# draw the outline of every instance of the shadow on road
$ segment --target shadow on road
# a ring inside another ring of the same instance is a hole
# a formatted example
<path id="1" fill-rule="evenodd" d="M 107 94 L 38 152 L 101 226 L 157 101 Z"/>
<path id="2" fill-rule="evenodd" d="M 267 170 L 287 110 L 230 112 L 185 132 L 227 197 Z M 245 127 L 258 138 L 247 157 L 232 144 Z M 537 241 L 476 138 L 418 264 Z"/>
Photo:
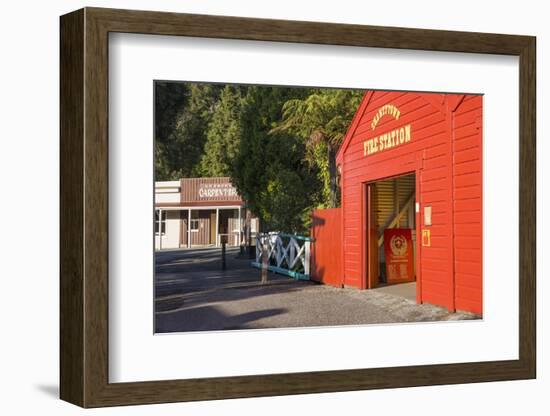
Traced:
<path id="1" fill-rule="evenodd" d="M 282 314 L 288 311 L 283 308 L 273 308 L 248 312 L 235 315 L 229 315 L 223 312 L 220 307 L 212 306 L 198 306 L 198 307 L 187 309 L 177 311 L 165 316 L 161 319 L 157 320 L 157 331 L 162 333 L 171 332 L 206 331 L 240 329 L 247 329 L 249 324 L 260 319 Z"/>
<path id="2" fill-rule="evenodd" d="M 243 301 L 249 301 L 253 298 L 275 296 L 283 293 L 287 294 L 314 283 L 297 281 L 288 277 L 272 273 L 268 273 L 268 285 L 260 284 L 260 270 L 251 267 L 251 260 L 246 256 L 240 257 L 237 249 L 231 248 L 226 251 L 226 270 L 221 270 L 221 248 L 207 248 L 205 249 L 192 249 L 174 250 L 155 253 L 155 332 L 175 332 L 238 329 L 247 329 L 250 323 L 266 318 L 287 313 L 287 309 L 275 307 L 261 308 L 262 300 L 253 300 L 255 310 L 247 310 L 240 306 Z"/>

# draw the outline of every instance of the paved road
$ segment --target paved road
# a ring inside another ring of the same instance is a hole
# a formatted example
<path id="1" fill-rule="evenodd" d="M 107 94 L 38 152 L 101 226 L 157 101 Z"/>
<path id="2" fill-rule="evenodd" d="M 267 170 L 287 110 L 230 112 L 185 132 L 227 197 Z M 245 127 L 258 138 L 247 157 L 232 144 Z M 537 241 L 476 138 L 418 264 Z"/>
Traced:
<path id="1" fill-rule="evenodd" d="M 359 324 L 388 323 L 450 319 L 472 319 L 465 315 L 450 314 L 443 309 L 427 305 L 417 305 L 406 298 L 385 293 L 335 288 L 310 282 L 297 281 L 280 275 L 269 273 L 269 285 L 260 285 L 260 271 L 251 267 L 248 258 L 238 258 L 238 250 L 227 250 L 227 271 L 221 271 L 220 249 L 205 249 L 156 252 L 156 332 L 210 331 L 215 330 L 328 326 Z"/>
<path id="2" fill-rule="evenodd" d="M 239 248 L 228 248 L 226 252 L 226 271 L 221 270 L 221 248 L 205 248 L 203 249 L 185 249 L 156 252 L 155 257 L 156 285 L 156 297 L 161 298 L 169 295 L 182 294 L 211 289 L 221 289 L 241 285 L 259 283 L 260 279 L 260 271 L 250 266 L 252 260 L 245 256 L 239 256 Z M 293 281 L 281 275 L 269 273 L 269 280 L 288 281 Z"/>

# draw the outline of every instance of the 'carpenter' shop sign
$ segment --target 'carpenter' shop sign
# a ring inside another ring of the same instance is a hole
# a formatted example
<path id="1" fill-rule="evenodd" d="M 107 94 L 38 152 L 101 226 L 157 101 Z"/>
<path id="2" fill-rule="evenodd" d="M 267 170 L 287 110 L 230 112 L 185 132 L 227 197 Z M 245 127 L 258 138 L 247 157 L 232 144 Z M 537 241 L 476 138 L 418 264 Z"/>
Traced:
<path id="1" fill-rule="evenodd" d="M 229 202 L 233 203 L 242 201 L 236 190 L 228 177 L 217 177 L 215 178 L 183 178 L 181 181 L 181 204 L 212 202 Z"/>
<path id="2" fill-rule="evenodd" d="M 363 145 L 364 149 L 364 156 L 369 155 L 401 145 L 411 141 L 411 125 L 408 124 L 401 127 L 364 141 Z M 371 125 L 373 132 L 383 116 L 387 115 L 392 117 L 396 120 L 398 120 L 400 116 L 400 111 L 394 106 L 390 104 L 381 107 L 373 118 Z"/>
<path id="3" fill-rule="evenodd" d="M 204 199 L 218 198 L 222 197 L 228 199 L 237 199 L 238 195 L 236 190 L 231 184 L 227 183 L 206 183 L 200 185 L 198 192 L 199 198 Z"/>
<path id="4" fill-rule="evenodd" d="M 398 281 L 413 280 L 414 276 L 413 251 L 413 243 L 410 229 L 386 229 L 384 232 L 384 249 L 386 264 L 386 270 L 387 282 L 390 283 Z"/>

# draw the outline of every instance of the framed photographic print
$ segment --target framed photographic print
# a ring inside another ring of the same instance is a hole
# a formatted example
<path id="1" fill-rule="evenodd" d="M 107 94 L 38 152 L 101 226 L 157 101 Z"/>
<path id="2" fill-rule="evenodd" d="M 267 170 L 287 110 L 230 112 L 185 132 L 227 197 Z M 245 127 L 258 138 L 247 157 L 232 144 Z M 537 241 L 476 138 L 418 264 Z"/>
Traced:
<path id="1" fill-rule="evenodd" d="M 90 8 L 61 16 L 61 399 L 86 407 L 155 403 L 523 379 L 536 377 L 535 288 L 535 37 Z"/>

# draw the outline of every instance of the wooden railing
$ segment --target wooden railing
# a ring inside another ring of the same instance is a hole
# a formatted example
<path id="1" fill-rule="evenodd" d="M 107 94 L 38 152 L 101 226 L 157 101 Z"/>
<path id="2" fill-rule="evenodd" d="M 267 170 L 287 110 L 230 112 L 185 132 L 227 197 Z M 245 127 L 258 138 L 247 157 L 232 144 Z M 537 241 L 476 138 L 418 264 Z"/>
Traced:
<path id="1" fill-rule="evenodd" d="M 302 236 L 283 233 L 264 233 L 256 235 L 256 260 L 252 264 L 253 267 L 262 268 L 262 261 L 264 253 L 267 253 L 267 269 L 275 273 L 284 274 L 299 280 L 310 280 L 310 263 L 312 238 Z"/>

